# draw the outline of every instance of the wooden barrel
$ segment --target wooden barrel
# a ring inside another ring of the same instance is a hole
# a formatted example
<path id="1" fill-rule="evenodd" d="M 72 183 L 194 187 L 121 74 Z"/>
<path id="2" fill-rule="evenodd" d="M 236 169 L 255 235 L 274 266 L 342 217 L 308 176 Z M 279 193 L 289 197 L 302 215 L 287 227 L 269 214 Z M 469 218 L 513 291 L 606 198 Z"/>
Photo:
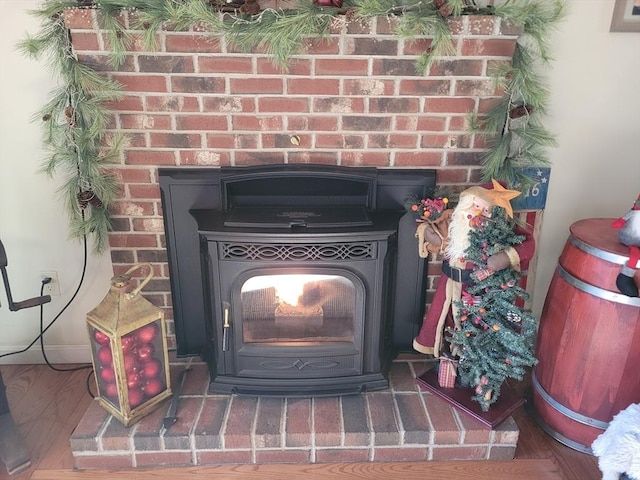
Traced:
<path id="1" fill-rule="evenodd" d="M 539 362 L 533 370 L 532 381 L 533 415 L 544 430 L 566 446 L 591 454 L 591 444 L 599 434 L 603 432 L 614 415 L 631 404 L 640 402 L 640 298 L 623 296 L 617 289 L 615 281 L 624 263 L 628 261 L 628 248 L 618 241 L 618 231 L 610 226 L 614 219 L 583 219 L 570 226 L 570 236 L 559 259 L 559 263 L 549 288 L 541 316 L 537 342 L 536 353 Z M 635 282 L 640 285 L 640 272 L 636 272 Z"/>

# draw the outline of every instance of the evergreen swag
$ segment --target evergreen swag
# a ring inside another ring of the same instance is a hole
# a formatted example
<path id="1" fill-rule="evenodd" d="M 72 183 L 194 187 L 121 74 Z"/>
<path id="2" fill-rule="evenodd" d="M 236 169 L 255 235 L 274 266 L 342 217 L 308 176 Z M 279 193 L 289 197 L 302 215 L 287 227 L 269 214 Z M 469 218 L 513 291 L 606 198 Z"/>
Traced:
<path id="1" fill-rule="evenodd" d="M 554 145 L 554 137 L 540 124 L 540 115 L 545 113 L 548 95 L 543 80 L 535 71 L 538 65 L 549 61 L 547 38 L 564 13 L 563 0 L 499 0 L 482 2 L 473 0 L 345 0 L 340 8 L 319 6 L 317 0 L 300 0 L 295 9 L 267 9 L 252 15 L 243 13 L 242 9 L 221 12 L 226 3 L 221 0 L 45 0 L 41 8 L 30 13 L 41 19 L 42 28 L 35 36 L 29 36 L 18 45 L 23 53 L 35 59 L 45 58 L 60 81 L 60 86 L 36 117 L 42 120 L 45 143 L 50 153 L 42 169 L 51 176 L 62 170 L 67 179 L 62 188 L 70 218 L 71 236 L 80 238 L 88 234 L 95 235 L 94 251 L 101 252 L 106 246 L 107 231 L 110 227 L 108 209 L 117 192 L 117 180 L 109 173 L 108 164 L 119 160 L 124 140 L 116 134 L 107 135 L 107 102 L 121 98 L 121 86 L 79 63 L 73 53 L 69 34 L 64 25 L 63 12 L 66 8 L 81 6 L 95 8 L 101 26 L 106 32 L 112 53 L 111 60 L 114 66 L 121 65 L 133 37 L 116 18 L 123 9 L 134 11 L 132 28 L 144 31 L 146 46 L 153 50 L 156 30 L 169 25 L 177 30 L 195 28 L 226 37 L 229 42 L 246 51 L 264 50 L 273 57 L 274 62 L 284 67 L 291 56 L 303 52 L 306 40 L 327 36 L 333 24 L 345 18 L 367 18 L 377 16 L 394 16 L 398 18 L 396 33 L 402 37 L 431 36 L 433 45 L 416 62 L 418 70 L 427 73 L 430 63 L 454 52 L 446 19 L 452 15 L 495 15 L 523 28 L 512 63 L 499 66 L 493 73 L 496 83 L 504 89 L 504 98 L 485 116 L 472 118 L 472 132 L 488 137 L 489 148 L 483 159 L 483 181 L 493 178 L 526 188 L 531 182 L 521 174 L 520 168 L 548 165 L 545 148 Z"/>
<path id="2" fill-rule="evenodd" d="M 462 385 L 475 387 L 474 400 L 479 402 L 483 411 L 488 411 L 489 407 L 498 399 L 501 387 L 507 378 L 522 380 L 526 368 L 536 364 L 533 348 L 536 331 L 536 321 L 529 310 L 518 307 L 517 303 L 523 303 L 530 298 L 526 291 L 518 284 L 523 273 L 510 268 L 494 272 L 487 269 L 487 258 L 511 246 L 521 244 L 525 237 L 514 233 L 514 220 L 508 217 L 504 209 L 493 206 L 491 218 L 478 217 L 484 219 L 479 227 L 471 230 L 469 246 L 465 252 L 465 258 L 477 266 L 472 276 L 474 282 L 458 305 L 460 329 L 448 329 L 449 339 L 453 350 L 459 353 L 458 374 Z"/>

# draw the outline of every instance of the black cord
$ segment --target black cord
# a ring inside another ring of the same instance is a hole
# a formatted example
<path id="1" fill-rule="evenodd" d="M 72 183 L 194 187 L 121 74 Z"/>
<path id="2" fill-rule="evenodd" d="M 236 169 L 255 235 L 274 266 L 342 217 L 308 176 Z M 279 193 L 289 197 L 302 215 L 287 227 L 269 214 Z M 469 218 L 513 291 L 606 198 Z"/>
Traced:
<path id="1" fill-rule="evenodd" d="M 40 305 L 40 333 L 28 346 L 21 350 L 7 353 L 0 355 L 0 358 L 25 352 L 25 351 L 29 350 L 39 339 L 41 344 L 41 348 L 46 364 L 55 371 L 72 371 L 92 368 L 92 365 L 85 365 L 69 369 L 59 369 L 50 364 L 45 353 L 43 341 L 43 336 L 75 299 L 83 283 L 86 271 L 88 254 L 87 253 L 87 239 L 85 235 L 83 238 L 84 255 L 82 275 L 79 283 L 72 297 L 46 328 L 43 329 L 43 305 Z M 42 296 L 46 282 L 42 282 L 40 294 Z"/>
<path id="2" fill-rule="evenodd" d="M 40 306 L 40 333 L 39 337 L 41 350 L 44 359 L 48 367 L 54 371 L 63 372 L 68 372 L 82 370 L 90 368 L 93 369 L 92 364 L 69 368 L 59 368 L 52 365 L 46 355 L 44 343 L 44 334 L 48 329 L 62 314 L 73 301 L 77 295 L 83 283 L 87 265 L 87 245 L 86 236 L 84 236 L 84 252 L 83 267 L 80 281 L 73 295 L 69 301 L 52 321 L 47 328 L 43 330 L 43 313 L 44 307 L 42 303 Z M 45 283 L 43 282 L 41 286 L 40 296 L 43 296 Z"/>
<path id="3" fill-rule="evenodd" d="M 90 383 L 90 379 L 92 375 L 93 373 L 94 375 L 94 371 L 95 370 L 91 369 L 88 374 L 86 378 L 86 386 L 87 392 L 92 399 L 95 399 L 96 397 L 91 390 Z"/>

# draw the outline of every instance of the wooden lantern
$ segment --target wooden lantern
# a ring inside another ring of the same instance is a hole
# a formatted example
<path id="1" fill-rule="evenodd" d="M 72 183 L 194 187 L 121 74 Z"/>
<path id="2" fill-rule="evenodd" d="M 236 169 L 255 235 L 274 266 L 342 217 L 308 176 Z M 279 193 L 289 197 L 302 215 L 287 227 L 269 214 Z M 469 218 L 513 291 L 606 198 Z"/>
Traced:
<path id="1" fill-rule="evenodd" d="M 169 366 L 164 312 L 153 305 L 139 294 L 141 289 L 153 278 L 153 270 L 151 264 L 140 264 L 131 268 L 124 274 L 112 278 L 110 290 L 100 304 L 87 314 L 87 324 L 89 332 L 93 364 L 100 404 L 123 424 L 128 426 L 154 410 L 162 400 L 171 395 Z M 149 274 L 136 289 L 130 291 L 131 272 L 145 266 L 149 267 Z"/>

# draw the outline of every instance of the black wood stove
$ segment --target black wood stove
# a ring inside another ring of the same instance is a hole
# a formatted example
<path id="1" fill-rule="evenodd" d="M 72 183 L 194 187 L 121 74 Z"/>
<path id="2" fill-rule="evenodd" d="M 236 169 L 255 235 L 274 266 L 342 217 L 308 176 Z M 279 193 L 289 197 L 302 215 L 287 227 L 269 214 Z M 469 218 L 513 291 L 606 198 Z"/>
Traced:
<path id="1" fill-rule="evenodd" d="M 404 212 L 404 202 L 411 194 L 422 195 L 435 184 L 433 170 L 413 170 L 335 167 L 315 165 L 282 165 L 212 169 L 160 169 L 178 355 L 201 354 L 209 365 L 212 392 L 266 395 L 334 395 L 387 388 L 386 369 L 395 352 L 409 346 L 424 313 L 425 262 L 417 256 L 414 218 Z"/>

